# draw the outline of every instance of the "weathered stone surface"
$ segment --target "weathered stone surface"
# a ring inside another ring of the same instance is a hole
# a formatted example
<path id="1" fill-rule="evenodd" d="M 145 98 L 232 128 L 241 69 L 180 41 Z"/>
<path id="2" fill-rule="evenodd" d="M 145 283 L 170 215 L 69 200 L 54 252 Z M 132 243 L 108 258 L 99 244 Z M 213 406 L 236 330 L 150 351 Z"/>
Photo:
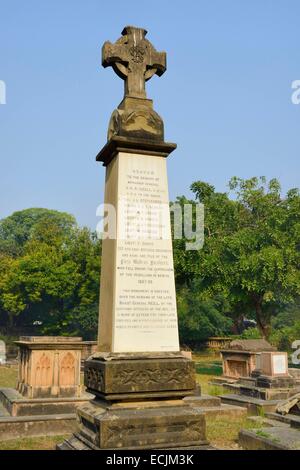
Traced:
<path id="1" fill-rule="evenodd" d="M 287 429 L 280 426 L 276 427 L 272 427 L 262 428 L 258 430 L 241 430 L 239 434 L 239 443 L 245 450 L 300 450 L 300 432 L 294 429 Z"/>
<path id="2" fill-rule="evenodd" d="M 288 356 L 286 352 L 281 352 L 275 351 L 277 352 L 262 352 L 260 356 L 260 368 L 262 375 L 267 376 L 288 376 Z"/>
<path id="3" fill-rule="evenodd" d="M 180 446 L 184 447 L 206 445 L 207 441 L 205 435 L 205 417 L 200 411 L 182 403 L 162 400 L 158 402 L 138 402 L 129 404 L 124 403 L 123 408 L 113 408 L 106 402 L 94 401 L 85 406 L 78 409 L 78 414 L 80 426 L 79 436 L 86 444 L 103 449 L 125 449 L 170 448 Z"/>
<path id="4" fill-rule="evenodd" d="M 225 378 L 238 379 L 241 377 L 250 377 L 251 373 L 255 370 L 256 366 L 256 352 L 245 351 L 241 350 L 222 350 L 221 353 L 223 369 L 223 375 Z"/>
<path id="5" fill-rule="evenodd" d="M 166 52 L 157 52 L 149 41 L 145 37 L 147 33 L 145 29 L 132 26 L 126 26 L 122 32 L 122 37 L 113 44 L 108 41 L 104 43 L 102 50 L 102 65 L 105 67 L 112 66 L 117 75 L 124 80 L 124 96 L 140 98 L 146 98 L 145 81 L 149 80 L 154 74 L 161 76 L 166 70 Z"/>
<path id="6" fill-rule="evenodd" d="M 282 422 L 280 421 L 267 416 L 273 415 L 275 413 L 266 413 L 266 415 L 262 416 L 248 416 L 248 421 L 256 424 L 260 427 L 275 427 L 273 426 L 279 427 L 277 426 L 282 427 L 287 429 L 291 426 L 286 422 Z"/>
<path id="7" fill-rule="evenodd" d="M 263 339 L 250 339 L 246 340 L 233 340 L 229 345 L 228 349 L 231 349 L 245 351 L 257 352 L 268 351 L 276 351 L 276 349 L 265 340 Z"/>
<path id="8" fill-rule="evenodd" d="M 223 376 L 232 378 L 249 377 L 257 371 L 261 366 L 261 356 L 264 351 L 276 351 L 266 340 L 235 340 L 231 341 L 227 349 L 221 350 L 221 354 L 223 363 Z"/>
<path id="9" fill-rule="evenodd" d="M 300 415 L 300 393 L 298 393 L 291 397 L 290 397 L 278 406 L 276 410 L 277 413 L 284 415 L 288 414 L 289 412 L 296 413 Z"/>
<path id="10" fill-rule="evenodd" d="M 296 385 L 296 380 L 292 377 L 287 375 L 277 376 L 269 376 L 261 375 L 257 377 L 256 382 L 256 386 L 270 389 L 271 388 L 294 388 Z"/>
<path id="11" fill-rule="evenodd" d="M 258 398 L 243 395 L 233 394 L 226 394 L 220 396 L 222 403 L 227 404 L 239 406 L 246 407 L 249 413 L 253 413 L 258 414 L 263 410 L 265 412 L 271 412 L 275 411 L 278 404 L 282 400 L 266 400 Z"/>
<path id="12" fill-rule="evenodd" d="M 120 136 L 139 139 L 147 139 L 160 142 L 164 142 L 164 126 L 162 118 L 153 109 L 153 104 L 152 100 L 126 97 L 120 104 L 118 108 L 113 112 L 109 122 L 108 133 L 108 141 L 114 136 Z"/>
<path id="13" fill-rule="evenodd" d="M 221 404 L 221 400 L 219 397 L 208 395 L 203 395 L 199 396 L 189 396 L 184 398 L 183 401 L 187 404 L 201 408 L 204 407 L 219 407 Z"/>
<path id="14" fill-rule="evenodd" d="M 93 398 L 93 396 L 87 393 L 83 393 L 80 397 L 70 397 L 48 398 L 27 398 L 21 395 L 18 391 L 11 388 L 0 388 L 0 401 L 11 417 L 22 416 L 50 415 L 71 413 L 75 413 L 77 407 L 87 402 Z"/>
<path id="15" fill-rule="evenodd" d="M 105 67 L 112 66 L 117 75 L 124 80 L 124 99 L 113 113 L 110 120 L 108 131 L 108 141 L 115 135 L 126 137 L 142 138 L 155 141 L 164 141 L 164 128 L 162 119 L 153 109 L 152 100 L 146 99 L 145 82 L 151 78 L 154 74 L 162 75 L 166 69 L 166 52 L 157 52 L 149 41 L 145 37 L 147 31 L 141 28 L 126 26 L 122 32 L 122 37 L 113 44 L 109 42 L 105 42 L 102 49 L 102 65 Z"/>
<path id="16" fill-rule="evenodd" d="M 19 371 L 17 389 L 24 397 L 31 398 L 64 397 L 80 397 L 81 392 L 80 375 L 82 341 L 81 337 L 38 337 L 34 336 L 28 337 L 23 336 L 16 343 L 20 349 Z"/>
<path id="17" fill-rule="evenodd" d="M 253 386 L 251 385 L 247 385 L 249 386 L 242 385 L 239 390 L 240 394 L 244 396 L 253 397 L 258 398 L 264 400 L 281 400 L 285 399 L 289 396 L 290 390 L 287 388 L 281 388 L 271 389 Z"/>
<path id="18" fill-rule="evenodd" d="M 245 417 L 247 414 L 247 409 L 241 406 L 225 404 L 221 404 L 219 407 L 213 406 L 201 407 L 201 411 L 205 414 L 206 417 L 221 417 L 229 420 L 232 418 L 238 418 Z"/>
<path id="19" fill-rule="evenodd" d="M 165 142 L 153 142 L 150 140 L 119 136 L 114 135 L 110 139 L 97 155 L 96 157 L 96 161 L 103 162 L 103 166 L 108 166 L 111 161 L 115 158 L 117 154 L 122 152 L 131 154 L 148 155 L 166 158 L 176 149 L 177 145 L 173 143 Z"/>
<path id="20" fill-rule="evenodd" d="M 266 413 L 266 417 L 278 422 L 281 423 L 288 425 L 294 428 L 298 428 L 300 431 L 300 415 L 298 414 L 293 414 L 294 410 L 291 410 L 291 412 L 287 414 L 283 415 L 284 414 L 279 414 L 278 411 L 274 412 L 270 412 Z"/>
<path id="21" fill-rule="evenodd" d="M 74 432 L 76 428 L 76 413 L 70 414 L 43 415 L 35 416 L 28 416 L 6 417 L 0 416 L 0 441 L 3 441 L 11 439 L 19 439 L 24 437 L 43 436 L 54 436 L 68 434 Z"/>
<path id="22" fill-rule="evenodd" d="M 289 375 L 290 375 L 295 378 L 295 379 L 300 381 L 300 369 L 294 368 L 289 368 L 288 371 Z"/>
<path id="23" fill-rule="evenodd" d="M 144 398 L 148 395 L 149 397 L 170 396 L 183 396 L 195 393 L 196 382 L 195 381 L 195 369 L 194 362 L 179 354 L 159 354 L 155 356 L 154 354 L 134 355 L 132 354 L 124 355 L 113 354 L 106 356 L 100 353 L 85 361 L 85 383 L 87 391 L 101 397 L 105 397 L 110 400 L 118 398 L 136 398 L 140 396 Z"/>

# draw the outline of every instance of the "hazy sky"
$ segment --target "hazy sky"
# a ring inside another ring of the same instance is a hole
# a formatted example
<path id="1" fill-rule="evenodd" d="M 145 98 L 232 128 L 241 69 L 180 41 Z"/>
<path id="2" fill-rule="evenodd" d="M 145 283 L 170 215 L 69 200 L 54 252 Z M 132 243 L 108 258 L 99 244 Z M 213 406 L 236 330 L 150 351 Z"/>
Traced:
<path id="1" fill-rule="evenodd" d="M 6 83 L 6 105 L 0 105 L 0 218 L 27 207 L 45 207 L 69 212 L 75 215 L 79 223 L 93 228 L 97 225 L 96 206 L 103 201 L 104 168 L 95 161 L 95 156 L 106 141 L 106 133 L 110 114 L 123 98 L 123 83 L 112 70 L 101 68 L 101 46 L 105 40 L 115 41 L 126 24 L 147 28 L 149 39 L 157 49 L 167 51 L 168 70 L 160 79 L 156 75 L 147 85 L 148 97 L 153 98 L 155 110 L 164 118 L 166 140 L 178 143 L 178 149 L 168 159 L 170 198 L 183 194 L 189 195 L 189 186 L 195 179 L 213 183 L 218 191 L 225 191 L 231 175 L 246 177 L 265 175 L 269 178 L 279 177 L 284 190 L 300 185 L 300 105 L 291 104 L 292 82 L 300 78 L 300 1 L 286 0 L 150 0 L 25 0 L 0 0 L 0 79 Z"/>

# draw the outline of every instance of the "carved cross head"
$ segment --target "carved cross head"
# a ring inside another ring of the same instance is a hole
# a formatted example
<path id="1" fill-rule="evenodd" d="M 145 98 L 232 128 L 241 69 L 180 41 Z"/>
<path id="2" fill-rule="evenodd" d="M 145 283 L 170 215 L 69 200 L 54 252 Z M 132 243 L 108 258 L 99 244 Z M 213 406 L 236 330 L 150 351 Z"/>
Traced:
<path id="1" fill-rule="evenodd" d="M 166 70 L 166 52 L 157 52 L 150 42 L 145 37 L 148 32 L 144 29 L 131 26 L 126 26 L 122 32 L 122 36 L 113 44 L 108 41 L 104 43 L 102 50 L 102 65 L 105 67 L 112 66 L 117 75 L 124 80 L 124 95 L 129 97 L 146 98 L 145 81 L 149 80 L 154 74 L 161 76 Z"/>

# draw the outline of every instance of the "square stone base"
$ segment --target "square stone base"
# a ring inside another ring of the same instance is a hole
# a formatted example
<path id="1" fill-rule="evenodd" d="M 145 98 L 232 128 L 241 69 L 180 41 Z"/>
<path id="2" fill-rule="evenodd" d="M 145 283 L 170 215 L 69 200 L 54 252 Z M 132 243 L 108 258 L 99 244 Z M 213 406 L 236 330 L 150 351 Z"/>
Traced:
<path id="1" fill-rule="evenodd" d="M 132 354 L 104 353 L 99 352 L 90 357 L 85 363 L 84 377 L 84 381 L 87 391 L 102 399 L 109 400 L 126 400 L 162 398 L 181 397 L 194 394 L 196 387 L 194 362 L 180 353 L 136 353 Z"/>
<path id="2" fill-rule="evenodd" d="M 79 422 L 79 431 L 58 448 L 63 449 L 83 449 L 106 450 L 121 449 L 125 450 L 186 448 L 208 445 L 206 434 L 205 417 L 201 410 L 188 405 L 182 400 L 169 400 L 130 402 L 112 404 L 96 399 L 76 410 Z"/>
<path id="3" fill-rule="evenodd" d="M 23 397 L 17 390 L 10 388 L 2 388 L 0 391 L 0 401 L 10 416 L 14 417 L 21 416 L 55 415 L 62 414 L 76 413 L 77 407 L 86 403 L 94 397 L 87 393 L 82 394 L 81 397 L 51 398 L 36 398 L 32 399 Z"/>

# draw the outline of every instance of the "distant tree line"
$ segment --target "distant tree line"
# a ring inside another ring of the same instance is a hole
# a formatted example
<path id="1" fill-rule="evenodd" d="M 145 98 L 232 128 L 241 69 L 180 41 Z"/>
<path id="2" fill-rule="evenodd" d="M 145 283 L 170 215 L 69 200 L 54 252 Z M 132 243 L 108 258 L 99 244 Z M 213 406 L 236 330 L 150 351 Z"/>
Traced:
<path id="1" fill-rule="evenodd" d="M 291 189 L 282 197 L 279 181 L 274 179 L 267 182 L 265 178 L 242 179 L 234 177 L 229 183 L 229 190 L 225 193 L 216 192 L 212 185 L 199 181 L 190 185 L 195 198 L 191 201 L 182 196 L 175 201 L 181 205 L 203 203 L 205 211 L 204 232 L 204 247 L 196 251 L 185 251 L 185 239 L 173 241 L 176 288 L 181 342 L 193 346 L 200 343 L 210 336 L 226 335 L 238 332 L 241 320 L 245 317 L 256 320 L 258 329 L 250 334 L 268 338 L 272 337 L 280 344 L 289 343 L 300 330 L 300 194 L 298 189 Z M 91 230 L 78 226 L 74 217 L 69 214 L 47 209 L 32 208 L 17 212 L 0 221 L 0 333 L 9 334 L 16 328 L 25 329 L 33 326 L 39 334 L 80 335 L 87 339 L 95 339 L 97 332 L 98 304 L 101 262 L 101 242 Z"/>

